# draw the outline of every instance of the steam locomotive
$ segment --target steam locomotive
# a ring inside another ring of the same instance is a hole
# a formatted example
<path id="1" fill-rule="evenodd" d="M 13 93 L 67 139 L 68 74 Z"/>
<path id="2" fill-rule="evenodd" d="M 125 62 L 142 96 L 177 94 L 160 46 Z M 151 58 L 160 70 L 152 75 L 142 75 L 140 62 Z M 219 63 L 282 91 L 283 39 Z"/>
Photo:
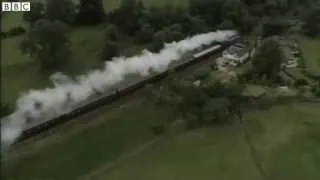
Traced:
<path id="1" fill-rule="evenodd" d="M 33 124 L 32 119 L 28 118 L 28 116 L 26 113 L 27 127 L 23 131 L 16 143 L 22 141 L 38 134 L 70 120 L 76 117 L 80 116 L 105 105 L 116 101 L 125 95 L 127 95 L 145 87 L 145 85 L 157 82 L 167 77 L 170 71 L 181 71 L 199 62 L 207 59 L 211 55 L 220 53 L 228 47 L 233 44 L 240 40 L 240 36 L 237 34 L 230 37 L 226 41 L 220 42 L 215 42 L 205 48 L 199 52 L 193 52 L 191 56 L 186 60 L 179 63 L 169 68 L 165 71 L 150 76 L 128 85 L 122 88 L 119 88 L 108 94 L 97 94 L 96 97 L 91 98 L 77 107 L 70 111 L 62 114 L 52 119 L 34 122 Z M 35 108 L 40 108 L 40 104 L 35 104 Z"/>

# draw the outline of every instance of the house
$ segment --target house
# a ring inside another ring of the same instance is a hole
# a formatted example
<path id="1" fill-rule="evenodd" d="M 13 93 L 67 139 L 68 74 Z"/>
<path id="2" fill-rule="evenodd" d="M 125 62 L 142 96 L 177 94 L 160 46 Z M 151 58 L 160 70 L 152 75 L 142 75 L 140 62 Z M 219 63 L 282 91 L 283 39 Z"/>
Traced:
<path id="1" fill-rule="evenodd" d="M 249 48 L 245 45 L 241 43 L 236 43 L 238 44 L 233 45 L 223 52 L 222 57 L 227 60 L 229 65 L 236 66 L 245 63 L 246 60 L 248 60 L 250 55 Z"/>

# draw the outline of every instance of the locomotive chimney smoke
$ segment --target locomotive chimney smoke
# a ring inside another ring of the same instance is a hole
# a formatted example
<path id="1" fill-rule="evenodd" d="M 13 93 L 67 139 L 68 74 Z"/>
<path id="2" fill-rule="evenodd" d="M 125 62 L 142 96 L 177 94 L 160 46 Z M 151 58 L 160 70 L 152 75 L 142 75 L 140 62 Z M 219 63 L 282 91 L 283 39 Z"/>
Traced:
<path id="1" fill-rule="evenodd" d="M 61 114 L 66 112 L 66 109 L 71 109 L 78 105 L 91 96 L 98 93 L 105 93 L 117 87 L 118 83 L 125 79 L 126 76 L 132 74 L 138 74 L 142 76 L 147 76 L 150 72 L 161 72 L 167 69 L 172 62 L 180 60 L 183 54 L 187 52 L 201 47 L 204 45 L 208 45 L 216 41 L 223 41 L 236 33 L 233 31 L 218 31 L 197 35 L 178 42 L 173 42 L 169 44 L 165 44 L 165 47 L 158 53 L 152 53 L 147 50 L 145 50 L 139 55 L 127 58 L 123 57 L 117 57 L 112 59 L 112 61 L 107 61 L 103 70 L 96 70 L 84 75 L 78 77 L 74 80 L 61 73 L 56 73 L 50 77 L 54 84 L 54 87 L 47 88 L 40 90 L 31 90 L 18 99 L 15 112 L 2 121 L 1 132 L 2 133 L 1 142 L 7 144 L 12 144 L 25 128 L 27 124 L 26 121 L 25 113 L 28 113 L 32 121 L 42 121 L 51 119 Z M 65 107 L 66 102 L 72 100 L 70 107 L 66 108 Z"/>

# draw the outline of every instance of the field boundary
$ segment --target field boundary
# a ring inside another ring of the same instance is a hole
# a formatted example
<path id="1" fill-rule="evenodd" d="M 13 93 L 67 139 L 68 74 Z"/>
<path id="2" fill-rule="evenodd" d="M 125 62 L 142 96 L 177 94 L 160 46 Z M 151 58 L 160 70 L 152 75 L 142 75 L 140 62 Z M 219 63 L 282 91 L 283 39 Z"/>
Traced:
<path id="1" fill-rule="evenodd" d="M 263 180 L 267 180 L 266 172 L 261 159 L 260 158 L 257 151 L 252 143 L 251 138 L 251 136 L 249 132 L 246 127 L 245 122 L 243 119 L 243 117 L 242 113 L 239 113 L 238 117 L 240 125 L 244 135 L 244 139 L 249 148 L 249 152 L 250 156 L 258 171 L 260 175 Z"/>

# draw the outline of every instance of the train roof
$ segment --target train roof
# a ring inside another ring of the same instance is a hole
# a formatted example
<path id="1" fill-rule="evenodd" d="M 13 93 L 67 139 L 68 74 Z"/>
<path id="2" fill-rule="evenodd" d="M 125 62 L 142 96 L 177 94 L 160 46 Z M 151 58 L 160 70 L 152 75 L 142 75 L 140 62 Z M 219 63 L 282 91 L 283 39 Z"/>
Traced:
<path id="1" fill-rule="evenodd" d="M 202 56 L 208 53 L 218 49 L 221 48 L 221 45 L 215 45 L 211 47 L 200 52 L 193 55 L 193 57 L 197 58 Z"/>

